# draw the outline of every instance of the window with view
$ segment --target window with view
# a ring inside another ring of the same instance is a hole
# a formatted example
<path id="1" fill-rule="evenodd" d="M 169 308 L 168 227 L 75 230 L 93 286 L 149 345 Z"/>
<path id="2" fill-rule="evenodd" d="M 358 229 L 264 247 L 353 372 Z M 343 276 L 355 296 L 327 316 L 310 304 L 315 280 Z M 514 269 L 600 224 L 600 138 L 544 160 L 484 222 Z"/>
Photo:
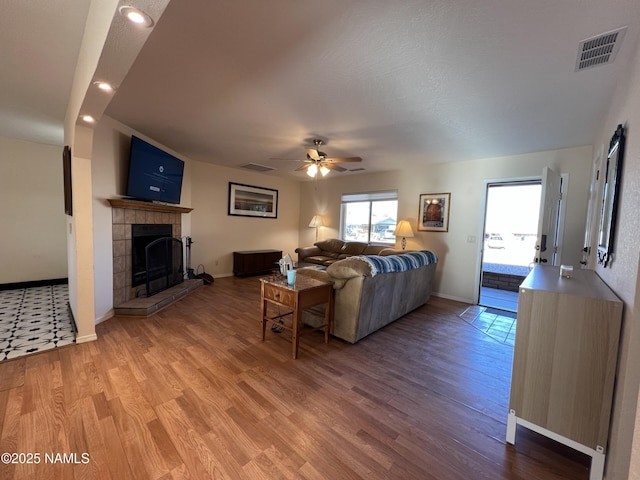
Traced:
<path id="1" fill-rule="evenodd" d="M 376 243 L 395 244 L 395 238 L 393 234 L 397 221 L 397 191 L 387 191 L 385 192 L 376 192 L 352 194 L 346 194 L 342 196 L 341 211 L 341 239 L 347 241 L 357 241 L 369 243 Z"/>

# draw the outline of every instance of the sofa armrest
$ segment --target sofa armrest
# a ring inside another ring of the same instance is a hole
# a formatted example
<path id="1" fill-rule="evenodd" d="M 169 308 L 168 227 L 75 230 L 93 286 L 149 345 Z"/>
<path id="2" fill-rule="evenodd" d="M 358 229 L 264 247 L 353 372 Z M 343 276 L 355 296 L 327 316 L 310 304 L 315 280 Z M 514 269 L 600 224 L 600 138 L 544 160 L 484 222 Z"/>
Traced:
<path id="1" fill-rule="evenodd" d="M 367 276 L 371 276 L 371 268 L 370 264 L 357 258 L 348 257 L 332 264 L 327 267 L 327 273 L 334 278 L 346 279 L 347 280 L 351 278 Z"/>
<path id="2" fill-rule="evenodd" d="M 343 287 L 347 279 L 341 279 L 333 278 L 328 274 L 326 270 L 321 270 L 313 268 L 298 268 L 297 271 L 297 275 L 302 275 L 307 276 L 314 279 L 333 284 L 334 290 L 339 289 Z"/>
<path id="3" fill-rule="evenodd" d="M 321 255 L 322 251 L 319 247 L 315 246 L 310 246 L 312 247 L 302 247 L 296 248 L 295 252 L 298 253 L 298 258 L 300 261 L 307 257 L 312 256 Z"/>

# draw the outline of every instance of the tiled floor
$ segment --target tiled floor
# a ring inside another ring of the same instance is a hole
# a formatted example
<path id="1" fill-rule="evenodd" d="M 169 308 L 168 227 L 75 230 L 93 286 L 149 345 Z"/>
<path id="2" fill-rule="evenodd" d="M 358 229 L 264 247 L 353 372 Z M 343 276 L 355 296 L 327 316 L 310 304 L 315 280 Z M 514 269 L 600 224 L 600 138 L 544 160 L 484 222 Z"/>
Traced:
<path id="1" fill-rule="evenodd" d="M 39 287 L 0 291 L 0 361 L 14 358 L 28 354 L 70 344 L 75 342 L 75 331 L 68 310 L 68 285 L 54 285 Z"/>
<path id="2" fill-rule="evenodd" d="M 460 316 L 460 317 L 471 325 L 480 330 L 498 342 L 514 346 L 515 336 L 517 322 L 515 313 L 497 309 L 474 305 L 467 308 Z"/>
<path id="3" fill-rule="evenodd" d="M 479 304 L 482 306 L 491 307 L 512 312 L 517 312 L 518 293 L 514 292 L 483 287 L 481 289 Z"/>

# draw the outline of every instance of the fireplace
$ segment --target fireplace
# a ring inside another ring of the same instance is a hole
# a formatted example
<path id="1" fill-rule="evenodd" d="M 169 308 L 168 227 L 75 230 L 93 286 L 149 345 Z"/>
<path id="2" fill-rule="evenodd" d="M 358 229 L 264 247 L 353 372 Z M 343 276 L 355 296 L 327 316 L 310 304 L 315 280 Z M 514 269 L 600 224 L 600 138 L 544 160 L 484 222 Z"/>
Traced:
<path id="1" fill-rule="evenodd" d="M 178 239 L 172 237 L 172 224 L 131 224 L 132 253 L 131 258 L 132 288 L 141 285 L 146 285 L 146 297 L 150 296 L 183 281 L 183 259 L 182 242 Z"/>
<path id="2" fill-rule="evenodd" d="M 147 276 L 146 271 L 146 264 L 147 258 L 146 251 L 146 247 L 153 242 L 159 239 L 172 236 L 172 224 L 131 224 L 131 233 L 132 245 L 131 249 L 132 281 L 131 285 L 134 287 L 145 284 Z"/>
<path id="3" fill-rule="evenodd" d="M 136 224 L 145 225 L 155 225 L 162 224 L 171 226 L 170 236 L 179 241 L 182 235 L 182 215 L 190 213 L 192 209 L 184 207 L 157 204 L 126 199 L 109 199 L 112 210 L 113 268 L 113 303 L 114 307 L 140 296 L 146 296 L 146 281 L 140 285 L 134 287 L 132 283 L 132 256 L 133 252 L 132 237 L 132 225 Z"/>
<path id="4" fill-rule="evenodd" d="M 182 260 L 183 256 L 182 241 L 175 238 L 168 237 L 164 237 L 151 242 L 146 248 L 146 287 L 147 297 L 151 296 L 174 285 L 184 282 L 184 273 Z"/>

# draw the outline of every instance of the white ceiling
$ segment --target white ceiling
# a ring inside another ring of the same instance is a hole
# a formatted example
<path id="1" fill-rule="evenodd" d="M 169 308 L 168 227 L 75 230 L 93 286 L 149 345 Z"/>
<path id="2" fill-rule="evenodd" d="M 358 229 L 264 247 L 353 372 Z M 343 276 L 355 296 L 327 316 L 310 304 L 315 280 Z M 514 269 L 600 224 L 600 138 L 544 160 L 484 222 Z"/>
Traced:
<path id="1" fill-rule="evenodd" d="M 0 0 L 0 136 L 22 139 L 41 143 L 62 145 L 64 120 L 90 0 Z"/>
<path id="2" fill-rule="evenodd" d="M 362 164 L 346 164 L 349 169 L 361 166 L 368 171 L 398 169 L 414 164 L 510 155 L 591 144 L 610 98 L 636 45 L 640 18 L 639 0 L 325 0 L 321 2 L 306 0 L 174 0 L 167 6 L 105 113 L 190 158 L 222 165 L 239 166 L 252 162 L 277 168 L 271 175 L 291 175 L 299 163 L 272 158 L 302 160 L 314 137 L 324 138 L 328 156 L 362 156 Z M 88 0 L 12 0 L 0 4 L 0 135 L 22 138 L 33 130 L 34 140 L 62 144 L 62 122 Z M 616 62 L 579 72 L 574 71 L 579 41 L 624 26 L 629 26 Z M 58 133 L 47 138 L 45 125 Z"/>

